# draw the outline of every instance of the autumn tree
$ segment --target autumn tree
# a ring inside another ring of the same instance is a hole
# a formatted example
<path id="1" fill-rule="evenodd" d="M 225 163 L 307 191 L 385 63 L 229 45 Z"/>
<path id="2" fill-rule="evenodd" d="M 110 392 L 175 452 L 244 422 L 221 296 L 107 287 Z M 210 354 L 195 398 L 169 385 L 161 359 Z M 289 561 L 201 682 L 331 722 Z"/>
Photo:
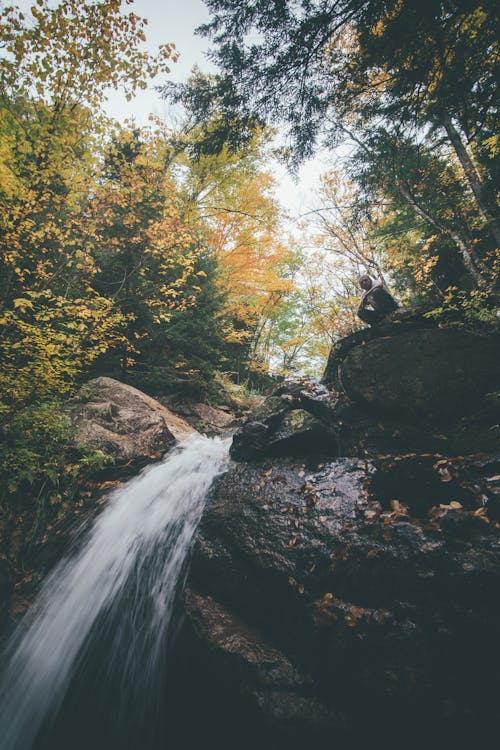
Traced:
<path id="1" fill-rule="evenodd" d="M 426 221 L 428 228 L 452 238 L 475 285 L 490 284 L 495 278 L 494 252 L 500 245 L 498 205 L 496 201 L 498 134 L 496 87 L 498 76 L 498 6 L 488 0 L 458 0 L 454 2 L 414 2 L 386 3 L 379 0 L 342 0 L 334 3 L 289 1 L 241 3 L 237 0 L 207 0 L 213 19 L 201 30 L 215 41 L 214 57 L 227 74 L 226 84 L 238 92 L 236 112 L 252 112 L 271 121 L 287 123 L 291 147 L 290 156 L 295 164 L 310 153 L 321 133 L 332 146 L 347 138 L 364 156 L 374 175 L 385 164 L 381 156 L 388 137 L 397 148 L 396 160 L 412 159 L 424 142 L 430 160 L 444 159 L 454 173 L 454 182 L 470 205 L 468 213 L 476 235 L 464 241 L 461 227 L 444 222 L 443 233 L 436 224 L 436 216 L 424 210 L 401 179 L 393 185 L 413 212 L 416 222 Z M 420 176 L 431 190 L 436 171 L 420 169 Z"/>
<path id="2" fill-rule="evenodd" d="M 284 229 L 283 213 L 274 195 L 274 180 L 265 167 L 270 151 L 270 135 L 256 127 L 251 140 L 247 140 L 238 147 L 224 146 L 216 153 L 199 153 L 197 149 L 186 148 L 176 161 L 179 169 L 179 189 L 186 206 L 199 221 L 205 244 L 209 248 L 218 267 L 216 283 L 223 301 L 218 320 L 227 346 L 222 357 L 225 368 L 237 373 L 237 377 L 246 377 L 250 371 L 261 371 L 262 367 L 258 360 L 259 339 L 267 318 L 293 288 L 293 250 Z M 199 137 L 196 130 L 190 136 Z"/>
<path id="3" fill-rule="evenodd" d="M 123 88 L 129 97 L 155 74 L 166 70 L 174 48 L 165 44 L 155 57 L 142 50 L 145 22 L 132 12 L 124 12 L 119 1 L 89 2 L 82 0 L 64 0 L 55 7 L 44 0 L 38 0 L 26 15 L 13 5 L 1 7 L 0 104 L 0 374 L 2 385 L 0 404 L 0 498 L 33 485 L 42 498 L 51 486 L 61 485 L 84 466 L 67 460 L 67 426 L 56 401 L 73 388 L 78 378 L 121 334 L 123 316 L 111 297 L 100 294 L 93 285 L 97 270 L 95 253 L 100 237 L 91 199 L 96 193 L 100 175 L 106 122 L 101 109 L 110 88 Z"/>
<path id="4" fill-rule="evenodd" d="M 0 97 L 2 138 L 0 200 L 2 208 L 0 275 L 2 279 L 0 304 L 2 311 L 0 339 L 5 361 L 11 362 L 22 376 L 24 359 L 17 360 L 16 352 L 31 351 L 30 362 L 51 360 L 51 354 L 42 344 L 54 345 L 50 337 L 33 335 L 39 325 L 59 331 L 60 309 L 66 310 L 67 323 L 62 334 L 65 355 L 53 358 L 54 368 L 38 368 L 45 373 L 45 383 L 38 383 L 32 373 L 25 381 L 32 383 L 25 394 L 20 386 L 3 392 L 7 401 L 15 403 L 51 389 L 58 394 L 71 385 L 74 374 L 93 359 L 109 341 L 109 322 L 118 319 L 110 314 L 111 301 L 96 295 L 91 286 L 95 265 L 91 250 L 95 243 L 95 224 L 89 212 L 87 196 L 93 190 L 99 156 L 99 138 L 103 123 L 100 108 L 110 87 L 124 87 L 128 95 L 165 67 L 173 49 L 166 45 L 155 59 L 139 49 L 144 36 L 144 22 L 133 13 L 121 14 L 120 2 L 87 3 L 82 0 L 68 0 L 53 8 L 44 0 L 38 0 L 28 20 L 17 8 L 9 6 L 2 10 L 3 55 L 0 61 Z M 102 323 L 103 337 L 96 336 Z M 30 339 L 30 325 L 36 327 Z M 54 369 L 54 382 L 48 377 Z"/>
<path id="5" fill-rule="evenodd" d="M 96 234 L 95 262 L 98 268 L 93 281 L 93 288 L 102 296 L 108 298 L 124 317 L 124 324 L 121 337 L 121 375 L 125 378 L 129 366 L 140 351 L 142 340 L 149 337 L 154 326 L 167 326 L 173 310 L 181 311 L 194 303 L 197 285 L 192 286 L 190 294 L 185 294 L 186 281 L 195 271 L 197 258 L 201 251 L 201 240 L 195 224 L 189 225 L 182 217 L 183 210 L 182 200 L 168 171 L 171 146 L 161 124 L 142 130 L 124 127 L 116 131 L 106 151 L 103 175 L 89 204 L 89 209 L 95 218 Z"/>

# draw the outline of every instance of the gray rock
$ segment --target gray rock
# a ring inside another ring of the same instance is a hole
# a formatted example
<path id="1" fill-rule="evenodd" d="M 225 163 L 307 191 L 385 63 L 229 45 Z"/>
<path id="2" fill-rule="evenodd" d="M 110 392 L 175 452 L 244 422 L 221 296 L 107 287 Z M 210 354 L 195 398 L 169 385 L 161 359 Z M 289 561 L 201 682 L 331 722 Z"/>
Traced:
<path id="1" fill-rule="evenodd" d="M 76 445 L 90 445 L 116 457 L 120 461 L 128 461 L 147 458 L 161 454 L 168 450 L 177 442 L 196 432 L 186 421 L 175 415 L 155 400 L 133 387 L 108 377 L 100 377 L 89 381 L 65 406 L 66 413 L 70 416 L 74 431 L 74 441 Z"/>
<path id="2" fill-rule="evenodd" d="M 299 382 L 289 382 L 282 385 L 255 410 L 251 414 L 248 420 L 234 435 L 231 454 L 236 460 L 249 460 L 257 457 L 268 456 L 301 455 L 314 452 L 336 454 L 335 428 L 329 422 L 332 410 L 328 400 L 329 392 L 323 385 L 304 379 Z"/>
<path id="3" fill-rule="evenodd" d="M 311 679 L 300 671 L 282 652 L 277 649 L 255 628 L 251 628 L 211 597 L 201 596 L 189 590 L 185 594 L 185 607 L 187 615 L 198 639 L 203 642 L 210 653 L 212 663 L 217 665 L 217 678 L 221 679 L 223 671 L 225 681 L 233 683 L 244 698 L 263 714 L 264 720 L 287 725 L 322 725 L 332 728 L 341 726 L 343 721 L 341 717 L 328 710 L 319 700 L 310 694 Z"/>

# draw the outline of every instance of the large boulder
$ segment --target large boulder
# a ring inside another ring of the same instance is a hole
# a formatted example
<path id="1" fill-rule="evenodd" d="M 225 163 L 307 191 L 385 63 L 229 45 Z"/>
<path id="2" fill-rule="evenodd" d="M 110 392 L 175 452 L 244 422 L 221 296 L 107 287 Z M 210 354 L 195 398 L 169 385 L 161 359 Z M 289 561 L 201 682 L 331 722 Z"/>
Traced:
<path id="1" fill-rule="evenodd" d="M 362 402 L 353 402 L 344 394 L 332 391 L 311 379 L 303 378 L 298 381 L 286 381 L 254 411 L 234 435 L 230 453 L 234 459 L 246 461 L 264 457 L 293 456 L 313 456 L 325 459 L 341 456 L 368 457 L 394 453 L 425 452 L 440 452 L 447 455 L 496 450 L 500 435 L 500 413 L 493 403 L 486 405 L 471 415 L 462 416 L 459 412 L 453 419 L 440 420 L 439 426 L 421 414 L 419 419 L 405 417 L 405 413 L 381 413 L 374 409 L 367 409 Z"/>
<path id="2" fill-rule="evenodd" d="M 404 413 L 419 417 L 440 419 L 473 411 L 482 397 L 489 392 L 498 390 L 500 382 L 500 359 L 498 355 L 500 340 L 499 336 L 476 336 L 463 331 L 431 327 L 424 321 L 398 322 L 356 332 L 333 347 L 323 378 L 324 384 L 345 392 L 351 400 L 365 404 L 379 411 Z"/>
<path id="3" fill-rule="evenodd" d="M 74 432 L 74 441 L 76 445 L 91 445 L 113 456 L 120 462 L 133 461 L 155 457 L 167 451 L 177 442 L 196 432 L 187 422 L 174 414 L 154 399 L 134 387 L 108 377 L 99 377 L 88 381 L 66 405 L 65 410 L 70 416 Z"/>
<path id="4" fill-rule="evenodd" d="M 273 459 L 238 465 L 217 481 L 195 544 L 186 597 L 185 653 L 198 653 L 196 664 L 191 664 L 190 681 L 205 680 L 215 694 L 219 675 L 232 686 L 232 693 L 253 706 L 254 721 L 283 729 L 283 748 L 306 742 L 384 737 L 389 720 L 392 733 L 417 724 L 450 739 L 468 731 L 479 732 L 494 725 L 496 694 L 492 689 L 500 664 L 498 643 L 500 566 L 498 483 L 500 456 L 445 459 L 441 455 L 410 454 L 371 461 L 345 457 L 319 465 L 315 460 Z"/>

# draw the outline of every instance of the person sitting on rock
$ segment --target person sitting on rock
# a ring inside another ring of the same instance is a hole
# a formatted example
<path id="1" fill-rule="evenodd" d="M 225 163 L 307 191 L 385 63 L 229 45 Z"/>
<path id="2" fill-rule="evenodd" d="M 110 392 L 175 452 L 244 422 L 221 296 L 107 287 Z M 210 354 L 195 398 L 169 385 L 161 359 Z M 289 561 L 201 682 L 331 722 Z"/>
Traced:
<path id="1" fill-rule="evenodd" d="M 399 305 L 387 289 L 381 279 L 374 280 L 368 275 L 362 275 L 359 279 L 359 284 L 364 291 L 362 295 L 357 313 L 358 317 L 365 322 L 371 325 L 375 325 L 383 321 L 388 315 L 399 307 Z"/>

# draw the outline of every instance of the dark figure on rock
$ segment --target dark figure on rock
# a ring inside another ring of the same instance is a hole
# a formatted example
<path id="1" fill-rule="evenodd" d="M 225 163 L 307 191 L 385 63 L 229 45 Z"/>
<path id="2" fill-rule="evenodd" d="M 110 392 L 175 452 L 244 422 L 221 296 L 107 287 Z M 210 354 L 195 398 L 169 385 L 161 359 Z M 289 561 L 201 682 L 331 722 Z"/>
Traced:
<path id="1" fill-rule="evenodd" d="M 359 284 L 364 291 L 362 295 L 357 313 L 358 317 L 365 322 L 371 325 L 375 325 L 381 322 L 391 313 L 399 307 L 399 305 L 387 289 L 382 280 L 378 279 L 374 281 L 369 275 L 362 275 L 359 279 Z"/>

